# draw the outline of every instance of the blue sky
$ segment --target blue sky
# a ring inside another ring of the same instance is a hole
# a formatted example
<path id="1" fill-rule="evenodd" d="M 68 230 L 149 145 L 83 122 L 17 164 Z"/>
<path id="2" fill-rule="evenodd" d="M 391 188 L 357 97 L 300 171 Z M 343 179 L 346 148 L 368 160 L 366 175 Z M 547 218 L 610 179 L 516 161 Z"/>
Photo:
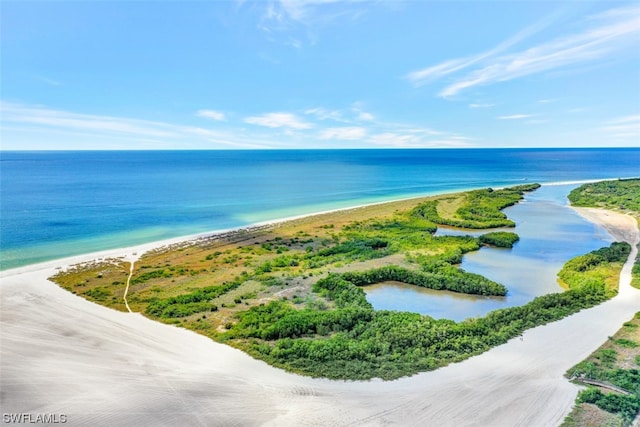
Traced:
<path id="1" fill-rule="evenodd" d="M 356 1 L 312 0 L 248 1 L 110 1 L 54 2 L 3 1 L 1 7 L 1 149 L 230 149 L 263 148 L 436 148 L 640 146 L 640 5 L 636 2 L 562 1 Z"/>

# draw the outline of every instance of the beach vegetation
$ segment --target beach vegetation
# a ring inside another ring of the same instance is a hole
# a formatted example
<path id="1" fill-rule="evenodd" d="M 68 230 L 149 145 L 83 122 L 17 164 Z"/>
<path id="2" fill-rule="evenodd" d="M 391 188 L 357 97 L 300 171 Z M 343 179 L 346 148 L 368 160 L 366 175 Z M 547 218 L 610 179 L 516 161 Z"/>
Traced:
<path id="1" fill-rule="evenodd" d="M 640 224 L 640 178 L 633 178 L 631 179 L 621 179 L 584 184 L 571 191 L 568 196 L 569 200 L 573 206 L 584 207 L 593 207 L 607 209 L 622 212 L 634 216 Z M 636 288 L 640 289 L 640 250 L 632 270 L 632 278 L 631 285 Z M 640 249 L 640 243 L 637 247 Z"/>
<path id="2" fill-rule="evenodd" d="M 633 395 L 625 395 L 614 393 L 604 393 L 600 390 L 594 387 L 589 388 L 580 392 L 577 399 L 577 403 L 590 403 L 594 404 L 599 408 L 605 411 L 615 414 L 620 415 L 625 424 L 629 424 L 635 417 L 640 409 L 640 397 Z"/>
<path id="3" fill-rule="evenodd" d="M 479 241 L 482 245 L 486 245 L 504 248 L 512 248 L 515 243 L 520 239 L 516 233 L 508 232 L 491 232 L 482 235 L 479 237 Z"/>
<path id="4" fill-rule="evenodd" d="M 536 190 L 537 184 L 498 190 L 490 189 L 366 207 L 346 213 L 331 213 L 247 232 L 226 235 L 220 238 L 161 248 L 143 255 L 139 263 L 151 268 L 135 269 L 129 292 L 132 309 L 160 321 L 175 323 L 245 351 L 276 366 L 305 375 L 344 379 L 395 378 L 437 368 L 478 354 L 519 335 L 526 329 L 562 318 L 567 315 L 602 302 L 612 294 L 603 272 L 619 274 L 617 263 L 626 253 L 621 247 L 613 246 L 587 259 L 573 262 L 567 271 L 568 291 L 540 296 L 524 306 L 497 310 L 481 318 L 472 318 L 459 322 L 406 312 L 375 310 L 367 300 L 362 287 L 391 280 L 428 288 L 498 298 L 509 293 L 505 287 L 482 276 L 466 272 L 459 267 L 465 254 L 477 250 L 483 245 L 505 246 L 518 240 L 514 233 L 486 233 L 484 238 L 469 236 L 434 236 L 438 224 L 477 228 L 514 226 L 501 210 L 518 202 L 526 191 Z M 107 286 L 115 280 L 125 283 L 128 271 L 121 267 L 119 272 L 87 266 L 73 273 L 62 272 L 55 280 L 81 295 L 88 289 Z M 121 300 L 123 287 L 119 285 L 120 293 L 110 292 Z M 252 252 L 250 265 L 244 258 Z"/>
<path id="5" fill-rule="evenodd" d="M 516 203 L 522 199 L 523 194 L 539 188 L 540 184 L 528 184 L 497 190 L 490 188 L 479 190 L 470 191 L 458 196 L 459 200 L 452 202 L 450 197 L 447 204 L 437 201 L 428 201 L 417 206 L 412 213 L 416 217 L 423 218 L 436 224 L 463 228 L 480 229 L 503 227 L 515 227 L 515 223 L 506 216 L 501 210 Z M 438 209 L 441 206 L 451 206 L 452 204 L 456 206 L 455 210 Z"/>
<path id="6" fill-rule="evenodd" d="M 237 314 L 237 322 L 220 339 L 274 365 L 302 374 L 340 379 L 367 379 L 375 377 L 392 379 L 439 367 L 477 354 L 519 335 L 526 329 L 553 321 L 606 300 L 610 296 L 606 291 L 604 282 L 581 281 L 566 292 L 541 296 L 523 306 L 497 310 L 484 317 L 455 322 L 412 313 L 373 310 L 360 286 L 387 280 L 398 280 L 408 282 L 425 280 L 422 274 L 396 268 L 382 268 L 371 271 L 330 275 L 316 282 L 312 290 L 335 304 L 335 309 L 320 312 L 309 309 L 298 310 L 288 304 L 278 301 Z M 620 269 L 624 260 L 624 251 L 619 251 L 615 245 L 610 251 L 618 255 Z M 610 262 L 614 255 L 602 257 Z"/>
<path id="7" fill-rule="evenodd" d="M 640 178 L 622 179 L 585 184 L 571 191 L 568 196 L 570 201 L 573 206 L 586 207 L 596 207 L 627 212 L 640 212 Z"/>
<path id="8" fill-rule="evenodd" d="M 606 291 L 609 298 L 617 293 L 618 279 L 615 273 L 620 271 L 620 264 L 625 262 L 631 250 L 631 246 L 627 243 L 623 242 L 614 242 L 610 246 L 593 251 L 587 254 L 575 257 L 568 261 L 559 272 L 558 276 L 562 283 L 570 288 L 590 286 L 594 286 L 603 287 Z"/>
<path id="9" fill-rule="evenodd" d="M 640 312 L 627 322 L 606 342 L 586 359 L 567 371 L 566 376 L 576 382 L 590 387 L 580 392 L 576 400 L 576 405 L 563 424 L 567 426 L 598 426 L 603 425 L 601 419 L 617 419 L 617 425 L 629 426 L 640 411 L 640 373 L 638 361 L 640 360 L 640 347 L 637 343 L 640 339 Z"/>

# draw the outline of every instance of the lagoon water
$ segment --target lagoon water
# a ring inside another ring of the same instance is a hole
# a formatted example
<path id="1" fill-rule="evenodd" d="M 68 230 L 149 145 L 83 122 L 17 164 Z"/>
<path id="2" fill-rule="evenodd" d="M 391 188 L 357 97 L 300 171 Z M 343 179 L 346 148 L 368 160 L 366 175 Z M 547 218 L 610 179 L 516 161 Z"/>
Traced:
<path id="1" fill-rule="evenodd" d="M 573 257 L 610 244 L 612 239 L 604 229 L 584 219 L 568 206 L 566 196 L 575 185 L 546 185 L 534 192 L 527 194 L 524 201 L 503 211 L 516 223 L 516 228 L 503 230 L 516 232 L 522 239 L 511 249 L 484 247 L 478 251 L 466 254 L 461 265 L 464 270 L 482 275 L 506 286 L 508 290 L 507 297 L 479 297 L 448 292 L 434 291 L 394 282 L 378 284 L 364 288 L 369 302 L 377 309 L 409 311 L 430 315 L 435 318 L 445 318 L 458 321 L 470 317 L 482 316 L 495 309 L 522 305 L 541 295 L 563 291 L 557 282 L 557 274 L 567 260 Z M 437 235 L 458 234 L 479 235 L 487 231 L 449 229 L 440 227 Z"/>
<path id="2" fill-rule="evenodd" d="M 263 151 L 134 151 L 0 152 L 0 268 L 5 269 L 78 254 L 138 244 L 197 233 L 245 226 L 256 222 L 387 200 L 492 186 L 505 186 L 531 182 L 542 183 L 638 176 L 640 172 L 640 149 L 496 149 L 474 150 L 425 149 L 421 150 L 285 150 Z"/>

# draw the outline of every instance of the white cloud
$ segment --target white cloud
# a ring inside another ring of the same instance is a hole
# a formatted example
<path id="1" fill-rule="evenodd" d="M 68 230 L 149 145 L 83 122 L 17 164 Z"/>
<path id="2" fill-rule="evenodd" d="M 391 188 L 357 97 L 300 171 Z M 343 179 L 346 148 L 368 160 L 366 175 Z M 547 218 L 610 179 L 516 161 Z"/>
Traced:
<path id="1" fill-rule="evenodd" d="M 366 121 L 371 121 L 375 119 L 374 115 L 368 112 L 364 111 L 364 107 L 365 103 L 358 101 L 353 103 L 351 108 L 352 112 L 356 114 L 356 118 L 357 120 Z"/>
<path id="2" fill-rule="evenodd" d="M 396 133 L 386 132 L 379 134 L 374 135 L 368 140 L 372 143 L 376 145 L 388 147 L 405 147 L 420 144 L 422 139 L 415 135 L 400 134 Z"/>
<path id="3" fill-rule="evenodd" d="M 495 106 L 495 104 L 487 103 L 471 103 L 473 104 L 469 104 L 469 108 L 490 108 Z"/>
<path id="4" fill-rule="evenodd" d="M 577 64 L 599 61 L 625 49 L 637 49 L 637 42 L 640 31 L 640 7 L 635 6 L 627 8 L 611 10 L 587 20 L 590 27 L 581 32 L 561 37 L 515 53 L 501 54 L 505 50 L 526 37 L 547 25 L 548 21 L 540 23 L 521 32 L 491 50 L 471 57 L 449 60 L 434 66 L 407 74 L 408 79 L 417 85 L 475 66 L 471 71 L 459 77 L 439 92 L 441 97 L 450 97 L 456 95 L 462 91 L 476 86 L 493 84 Z"/>
<path id="5" fill-rule="evenodd" d="M 253 3 L 263 5 L 264 10 L 258 24 L 258 28 L 268 34 L 269 40 L 300 49 L 304 43 L 301 37 L 306 39 L 310 44 L 315 44 L 318 30 L 340 21 L 357 19 L 363 14 L 364 6 L 368 2 L 360 0 L 271 0 Z M 293 32 L 299 37 L 289 37 Z M 284 34 L 284 38 L 279 37 Z"/>
<path id="6" fill-rule="evenodd" d="M 515 114 L 511 115 L 508 115 L 498 116 L 497 119 L 504 120 L 516 120 L 523 119 L 535 116 L 536 115 L 530 114 Z"/>
<path id="7" fill-rule="evenodd" d="M 306 129 L 313 127 L 310 123 L 302 121 L 293 114 L 280 112 L 275 112 L 273 113 L 268 113 L 261 115 L 248 117 L 243 120 L 247 123 L 262 126 L 273 128 L 277 128 Z"/>
<path id="8" fill-rule="evenodd" d="M 608 133 L 608 136 L 618 138 L 634 138 L 640 141 L 640 115 L 631 115 L 610 120 L 605 123 L 605 126 L 600 127 L 599 130 Z"/>
<path id="9" fill-rule="evenodd" d="M 555 15 L 547 17 L 533 25 L 524 29 L 495 47 L 485 52 L 465 58 L 452 59 L 436 65 L 420 70 L 411 72 L 406 76 L 409 81 L 418 86 L 464 69 L 504 51 L 523 40 L 547 27 L 555 19 Z"/>
<path id="10" fill-rule="evenodd" d="M 170 137 L 176 135 L 175 128 L 161 123 L 148 121 L 96 115 L 82 114 L 50 109 L 39 106 L 31 106 L 2 102 L 1 106 L 3 122 L 18 123 L 57 128 L 62 128 L 79 130 L 127 134 L 150 137 Z"/>
<path id="11" fill-rule="evenodd" d="M 638 115 L 634 115 L 626 116 L 611 120 L 606 123 L 610 124 L 620 124 L 635 123 L 640 122 L 640 114 Z"/>
<path id="12" fill-rule="evenodd" d="M 47 147 L 41 135 L 66 135 L 55 148 L 60 149 L 71 147 L 77 149 L 105 147 L 104 141 L 108 141 L 108 147 L 113 148 L 114 144 L 121 148 L 157 148 L 176 147 L 209 148 L 231 147 L 236 148 L 263 148 L 272 146 L 271 141 L 266 141 L 258 135 L 243 136 L 237 132 L 227 132 L 168 123 L 120 117 L 68 112 L 45 107 L 4 102 L 0 102 L 3 137 L 3 147 L 13 149 L 21 148 L 30 149 L 22 143 L 28 136 L 33 139 L 26 142 L 41 149 Z"/>
<path id="13" fill-rule="evenodd" d="M 337 110 L 330 110 L 320 107 L 312 108 L 304 111 L 304 114 L 309 115 L 313 115 L 319 120 L 332 120 L 341 122 L 345 121 L 342 116 L 341 112 Z"/>
<path id="14" fill-rule="evenodd" d="M 217 111 L 213 110 L 199 110 L 196 114 L 197 116 L 211 119 L 217 121 L 226 121 L 226 117 L 224 113 L 222 112 Z"/>
<path id="15" fill-rule="evenodd" d="M 456 148 L 469 147 L 471 138 L 460 136 L 446 136 L 435 139 L 429 139 L 416 134 L 406 134 L 389 132 L 377 134 L 371 136 L 368 141 L 373 144 L 383 147 L 404 148 Z"/>
<path id="16" fill-rule="evenodd" d="M 359 127 L 339 127 L 335 128 L 330 128 L 323 130 L 320 134 L 320 139 L 327 139 L 350 140 L 360 140 L 366 136 L 367 132 L 365 128 Z"/>
<path id="17" fill-rule="evenodd" d="M 375 117 L 370 113 L 366 112 L 360 112 L 358 115 L 358 119 L 361 120 L 366 121 L 370 121 L 374 120 Z"/>

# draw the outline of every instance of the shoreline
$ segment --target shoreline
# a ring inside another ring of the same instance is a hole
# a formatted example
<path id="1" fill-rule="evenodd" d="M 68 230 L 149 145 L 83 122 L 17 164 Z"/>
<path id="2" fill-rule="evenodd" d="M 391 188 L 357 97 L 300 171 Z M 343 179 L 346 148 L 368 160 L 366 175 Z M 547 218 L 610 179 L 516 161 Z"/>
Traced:
<path id="1" fill-rule="evenodd" d="M 121 312 L 89 302 L 47 280 L 64 261 L 75 263 L 107 257 L 140 256 L 142 251 L 167 246 L 167 242 L 185 243 L 195 240 L 173 239 L 44 262 L 0 272 L 0 335 L 1 341 L 0 376 L 3 392 L 0 399 L 4 412 L 29 413 L 66 413 L 69 425 L 274 425 L 433 425 L 452 426 L 479 425 L 558 425 L 571 408 L 579 388 L 562 376 L 567 369 L 583 359 L 640 309 L 640 291 L 629 287 L 631 266 L 626 263 L 621 276 L 619 295 L 600 305 L 552 323 L 525 331 L 522 340 L 516 339 L 469 359 L 432 371 L 394 380 L 346 381 L 310 378 L 288 373 L 189 330 L 150 320 L 138 313 Z M 640 239 L 637 223 L 625 215 L 608 211 L 589 220 L 615 227 L 635 242 Z M 255 226 L 273 226 L 284 221 L 272 222 Z M 371 204 L 338 210 L 361 209 Z M 295 219 L 305 218 L 328 213 L 324 212 Z M 204 237 L 220 238 L 220 233 Z M 227 231 L 235 234 L 243 228 Z"/>
<path id="2" fill-rule="evenodd" d="M 312 217 L 394 203 L 415 201 L 443 195 L 457 194 L 463 192 L 476 190 L 487 187 L 479 187 L 448 192 L 437 192 L 430 194 L 395 199 L 326 210 L 305 214 L 295 215 L 257 222 L 244 226 L 208 231 L 180 236 L 128 246 L 102 250 L 43 261 L 12 268 L 0 271 L 0 278 L 31 271 L 50 267 L 54 264 L 58 267 L 67 268 L 72 265 L 99 259 L 124 257 L 128 260 L 136 260 L 145 252 L 173 245 L 186 244 L 200 240 L 220 239 L 227 235 L 231 235 L 244 232 L 251 232 L 267 227 L 274 227 L 284 223 Z M 543 186 L 577 185 L 594 182 L 615 180 L 628 178 L 613 178 L 609 179 L 594 179 L 574 181 L 560 181 L 541 184 Z M 502 189 L 507 187 L 495 187 L 495 189 Z"/>

